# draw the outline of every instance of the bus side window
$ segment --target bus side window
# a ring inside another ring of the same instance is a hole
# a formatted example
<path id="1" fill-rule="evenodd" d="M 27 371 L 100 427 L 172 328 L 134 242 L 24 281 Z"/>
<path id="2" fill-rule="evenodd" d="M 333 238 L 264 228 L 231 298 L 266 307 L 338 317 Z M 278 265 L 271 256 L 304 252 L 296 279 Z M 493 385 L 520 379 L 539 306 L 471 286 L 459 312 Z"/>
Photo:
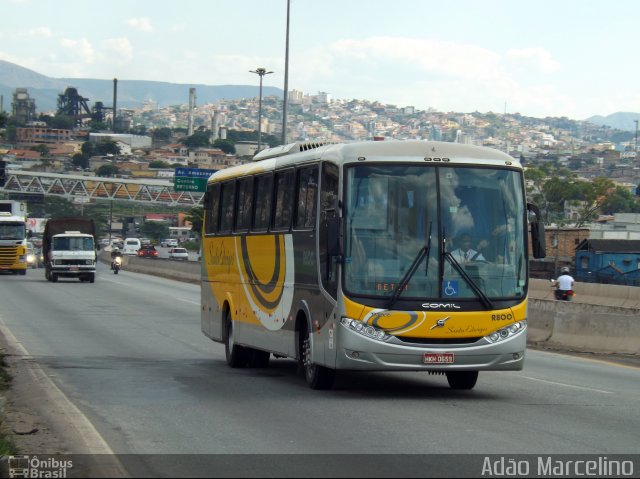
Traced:
<path id="1" fill-rule="evenodd" d="M 221 206 L 220 211 L 220 223 L 219 232 L 230 232 L 233 225 L 233 219 L 235 184 L 234 180 L 222 184 L 221 191 L 221 198 L 220 202 Z"/>
<path id="2" fill-rule="evenodd" d="M 249 177 L 239 181 L 237 187 L 237 201 L 235 219 L 235 226 L 234 231 L 245 232 L 248 230 L 250 224 L 251 204 L 252 196 L 253 178 Z"/>
<path id="3" fill-rule="evenodd" d="M 272 199 L 273 174 L 268 174 L 255 177 L 255 183 L 253 199 L 254 206 L 253 209 L 253 218 L 252 231 L 266 231 L 269 227 Z"/>
<path id="4" fill-rule="evenodd" d="M 296 192 L 297 196 L 297 207 L 295 223 L 295 227 L 299 229 L 312 228 L 315 226 L 316 212 L 316 202 L 318 186 L 318 169 L 316 165 L 312 167 L 299 170 L 298 175 L 298 180 Z"/>
<path id="5" fill-rule="evenodd" d="M 219 201 L 220 185 L 217 184 L 207 186 L 207 203 L 205 206 L 205 234 L 209 235 L 216 233 L 218 229 L 219 213 Z"/>
<path id="6" fill-rule="evenodd" d="M 294 172 L 293 169 L 277 172 L 275 176 L 274 193 L 275 202 L 273 220 L 272 225 L 273 229 L 281 230 L 285 230 L 289 228 L 291 223 L 293 200 Z"/>

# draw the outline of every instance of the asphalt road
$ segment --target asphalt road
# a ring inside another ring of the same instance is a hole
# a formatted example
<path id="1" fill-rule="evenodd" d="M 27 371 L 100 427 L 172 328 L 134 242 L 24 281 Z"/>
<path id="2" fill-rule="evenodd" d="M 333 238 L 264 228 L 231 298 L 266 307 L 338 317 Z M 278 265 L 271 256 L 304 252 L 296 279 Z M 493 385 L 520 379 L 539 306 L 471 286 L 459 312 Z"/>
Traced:
<path id="1" fill-rule="evenodd" d="M 300 475 L 348 475 L 357 477 L 464 475 L 468 469 L 459 469 L 463 456 L 445 461 L 449 454 L 472 454 L 468 460 L 477 462 L 483 455 L 558 454 L 586 454 L 595 455 L 638 454 L 640 423 L 640 368 L 553 353 L 529 350 L 523 372 L 483 372 L 473 391 L 452 391 L 443 377 L 416 373 L 340 373 L 334 390 L 313 392 L 297 374 L 294 361 L 273 358 L 268 369 L 231 369 L 225 363 L 223 346 L 210 341 L 200 333 L 199 286 L 123 271 L 116 276 L 100 263 L 95 284 L 62 279 L 56 283 L 46 282 L 42 270 L 30 270 L 26 276 L 0 275 L 0 325 L 8 329 L 65 395 L 85 415 L 106 442 L 134 475 L 161 476 L 202 476 L 242 474 L 279 477 Z"/>

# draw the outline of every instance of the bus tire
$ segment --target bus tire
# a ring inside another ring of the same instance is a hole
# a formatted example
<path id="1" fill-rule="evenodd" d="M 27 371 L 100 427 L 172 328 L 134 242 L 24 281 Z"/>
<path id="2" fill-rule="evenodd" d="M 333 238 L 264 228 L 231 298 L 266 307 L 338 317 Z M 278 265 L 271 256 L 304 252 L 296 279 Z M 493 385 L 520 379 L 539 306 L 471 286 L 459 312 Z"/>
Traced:
<path id="1" fill-rule="evenodd" d="M 53 273 L 51 273 L 50 276 L 51 282 L 57 282 L 58 278 L 58 275 Z"/>
<path id="2" fill-rule="evenodd" d="M 478 377 L 478 371 L 452 371 L 446 373 L 447 380 L 449 385 L 452 389 L 463 390 L 469 390 L 473 388 L 476 384 Z"/>
<path id="3" fill-rule="evenodd" d="M 230 312 L 228 309 L 225 311 L 224 332 L 225 356 L 228 365 L 233 368 L 241 368 L 246 366 L 248 361 L 247 349 L 234 343 L 234 328 Z"/>
<path id="4" fill-rule="evenodd" d="M 311 335 L 305 319 L 302 320 L 299 337 L 299 370 L 303 373 L 310 388 L 316 390 L 331 389 L 333 385 L 335 377 L 335 370 L 312 363 L 311 352 Z"/>

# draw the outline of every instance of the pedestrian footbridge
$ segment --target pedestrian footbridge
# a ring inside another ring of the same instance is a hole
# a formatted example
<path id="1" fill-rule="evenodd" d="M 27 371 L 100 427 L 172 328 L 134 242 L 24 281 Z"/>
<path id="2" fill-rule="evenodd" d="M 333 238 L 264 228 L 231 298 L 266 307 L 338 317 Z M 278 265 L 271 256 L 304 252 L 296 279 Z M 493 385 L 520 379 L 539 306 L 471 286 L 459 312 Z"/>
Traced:
<path id="1" fill-rule="evenodd" d="M 24 195 L 25 199 L 34 198 L 45 195 L 61 196 L 78 202 L 96 200 L 112 200 L 131 201 L 176 206 L 180 205 L 193 206 L 201 206 L 204 194 L 200 192 L 184 191 L 175 191 L 173 181 L 158 179 L 130 179 L 49 173 L 27 171 L 7 170 L 4 192 L 14 195 Z"/>

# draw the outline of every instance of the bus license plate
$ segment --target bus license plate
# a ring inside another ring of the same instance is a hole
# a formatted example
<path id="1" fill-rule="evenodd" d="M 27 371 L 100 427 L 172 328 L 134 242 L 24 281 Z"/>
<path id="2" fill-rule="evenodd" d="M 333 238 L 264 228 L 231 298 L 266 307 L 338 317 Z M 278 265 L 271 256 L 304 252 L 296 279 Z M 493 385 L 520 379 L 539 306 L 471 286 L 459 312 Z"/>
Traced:
<path id="1" fill-rule="evenodd" d="M 423 358 L 423 362 L 426 364 L 454 364 L 454 353 L 424 353 Z"/>

